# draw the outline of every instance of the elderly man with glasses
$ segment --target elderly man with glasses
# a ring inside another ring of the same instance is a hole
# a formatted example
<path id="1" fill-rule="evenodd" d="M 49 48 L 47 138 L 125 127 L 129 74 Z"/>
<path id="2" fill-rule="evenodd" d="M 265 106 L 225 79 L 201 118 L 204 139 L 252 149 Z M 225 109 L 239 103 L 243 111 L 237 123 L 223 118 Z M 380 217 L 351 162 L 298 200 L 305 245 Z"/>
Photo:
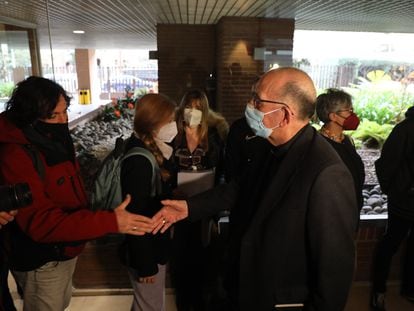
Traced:
<path id="1" fill-rule="evenodd" d="M 295 68 L 281 68 L 267 72 L 260 78 L 253 95 L 246 108 L 246 119 L 255 134 L 268 140 L 272 145 L 271 150 L 261 158 L 255 158 L 246 170 L 245 175 L 239 182 L 231 182 L 183 201 L 165 200 L 163 209 L 155 217 L 159 224 L 156 230 L 164 231 L 172 223 L 188 217 L 190 221 L 215 214 L 220 209 L 230 208 L 230 254 L 228 286 L 230 303 L 226 310 L 324 310 L 328 311 L 343 310 L 352 280 L 354 265 L 354 245 L 353 238 L 357 222 L 356 208 L 357 204 L 352 177 L 334 149 L 308 124 L 315 110 L 316 91 L 313 82 L 307 74 Z M 164 224 L 161 219 L 168 220 Z"/>

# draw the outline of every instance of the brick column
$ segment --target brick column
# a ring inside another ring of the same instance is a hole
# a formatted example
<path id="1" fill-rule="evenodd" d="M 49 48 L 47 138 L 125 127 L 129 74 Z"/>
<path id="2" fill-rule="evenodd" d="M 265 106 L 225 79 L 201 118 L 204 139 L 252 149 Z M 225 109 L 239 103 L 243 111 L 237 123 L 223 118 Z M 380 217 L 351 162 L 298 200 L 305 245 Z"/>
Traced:
<path id="1" fill-rule="evenodd" d="M 98 80 L 94 77 L 96 77 L 96 71 L 95 50 L 89 49 L 75 49 L 75 57 L 76 67 L 78 82 L 78 89 L 89 89 L 91 94 L 91 102 L 99 98 L 99 85 L 93 82 Z"/>
<path id="2" fill-rule="evenodd" d="M 199 25 L 157 24 L 157 31 L 158 63 L 159 88 L 159 92 L 169 96 L 179 103 L 182 97 L 187 90 L 194 88 L 199 88 L 206 91 L 207 81 L 210 74 L 215 72 L 215 25 Z"/>

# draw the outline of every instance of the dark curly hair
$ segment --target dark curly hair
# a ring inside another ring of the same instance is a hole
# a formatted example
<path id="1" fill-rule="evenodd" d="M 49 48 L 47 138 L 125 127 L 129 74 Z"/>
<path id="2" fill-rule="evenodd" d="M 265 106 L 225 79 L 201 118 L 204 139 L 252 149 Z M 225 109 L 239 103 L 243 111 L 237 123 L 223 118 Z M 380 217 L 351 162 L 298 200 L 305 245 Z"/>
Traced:
<path id="1" fill-rule="evenodd" d="M 6 104 L 6 111 L 8 119 L 14 123 L 17 127 L 22 128 L 31 124 L 39 119 L 45 119 L 50 117 L 58 102 L 61 96 L 63 96 L 69 107 L 71 97 L 69 97 L 63 87 L 55 82 L 45 78 L 35 76 L 31 76 L 26 79 L 18 83 L 13 91 L 12 95 Z"/>

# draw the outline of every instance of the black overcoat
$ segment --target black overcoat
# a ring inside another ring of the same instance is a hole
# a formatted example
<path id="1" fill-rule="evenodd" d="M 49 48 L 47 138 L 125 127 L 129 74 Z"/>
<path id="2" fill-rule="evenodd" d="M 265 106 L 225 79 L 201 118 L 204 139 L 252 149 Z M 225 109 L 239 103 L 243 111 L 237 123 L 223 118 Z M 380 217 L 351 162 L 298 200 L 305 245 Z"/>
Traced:
<path id="1" fill-rule="evenodd" d="M 376 171 L 382 191 L 388 195 L 388 212 L 396 215 L 401 218 L 414 221 L 414 107 L 410 107 L 406 113 L 406 119 L 395 126 L 383 146 L 380 157 L 375 163 Z"/>
<path id="2" fill-rule="evenodd" d="M 353 239 L 357 221 L 356 209 L 357 205 L 353 181 L 349 172 L 333 148 L 308 124 L 295 140 L 284 158 L 278 171 L 256 207 L 256 211 L 240 240 L 239 259 L 239 300 L 240 310 L 248 310 L 271 311 L 276 304 L 305 303 L 307 310 L 343 310 L 352 280 L 354 265 L 354 243 Z M 231 207 L 234 214 L 243 209 L 243 202 L 237 202 L 241 192 L 250 191 L 242 186 L 253 179 L 260 163 L 256 165 L 238 185 L 234 182 L 219 187 L 189 199 L 189 219 L 197 219 L 213 214 L 218 210 Z M 237 225 L 231 222 L 230 227 Z"/>

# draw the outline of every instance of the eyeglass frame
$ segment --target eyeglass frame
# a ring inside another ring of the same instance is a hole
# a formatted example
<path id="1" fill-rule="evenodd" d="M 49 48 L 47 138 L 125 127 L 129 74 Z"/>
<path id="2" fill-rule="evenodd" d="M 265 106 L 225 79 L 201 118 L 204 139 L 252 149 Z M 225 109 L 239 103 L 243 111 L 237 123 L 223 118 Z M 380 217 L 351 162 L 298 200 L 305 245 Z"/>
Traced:
<path id="1" fill-rule="evenodd" d="M 354 108 L 350 107 L 352 108 L 347 109 L 343 109 L 336 111 L 336 113 L 339 112 L 349 112 L 354 113 Z"/>
<path id="2" fill-rule="evenodd" d="M 267 100 L 261 99 L 257 93 L 256 92 L 252 92 L 250 101 L 251 100 L 253 104 L 253 107 L 256 109 L 260 108 L 259 107 L 258 101 L 260 103 L 268 103 L 279 104 L 284 106 L 288 108 L 291 108 L 286 103 L 278 101 Z M 293 116 L 293 113 L 292 114 Z"/>
<path id="3" fill-rule="evenodd" d="M 349 112 L 351 116 L 353 113 L 354 115 L 354 110 L 352 106 L 351 108 L 347 109 L 342 109 L 335 112 L 335 114 L 343 118 L 346 118 L 338 113 L 345 112 Z"/>
<path id="4" fill-rule="evenodd" d="M 261 99 L 257 93 L 256 92 L 252 92 L 251 95 L 251 100 L 253 101 L 253 105 L 256 109 L 258 105 L 257 102 L 262 102 L 269 103 L 280 104 L 285 106 L 288 107 L 288 105 L 286 103 L 278 101 L 267 100 Z"/>

